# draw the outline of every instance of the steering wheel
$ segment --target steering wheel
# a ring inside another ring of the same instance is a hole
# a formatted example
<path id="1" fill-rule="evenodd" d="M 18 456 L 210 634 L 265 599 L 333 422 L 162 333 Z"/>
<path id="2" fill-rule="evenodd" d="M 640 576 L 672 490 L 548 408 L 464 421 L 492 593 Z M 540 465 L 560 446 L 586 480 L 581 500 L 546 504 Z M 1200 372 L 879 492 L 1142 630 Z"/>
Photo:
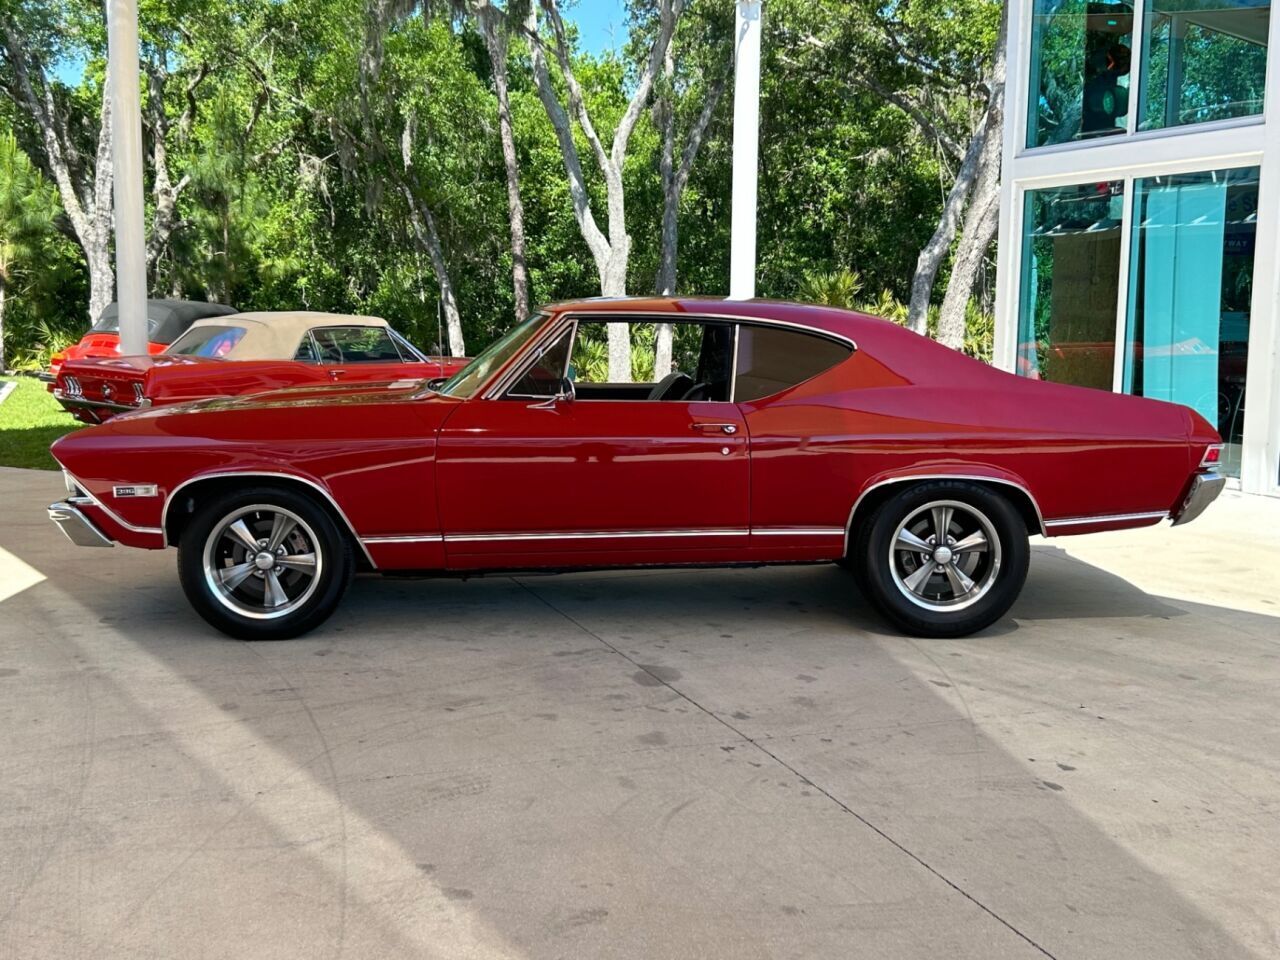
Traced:
<path id="1" fill-rule="evenodd" d="M 685 391 L 694 385 L 693 377 L 679 371 L 674 371 L 666 376 L 651 389 L 646 399 L 651 401 L 670 399 L 674 397 L 682 397 Z"/>
<path id="2" fill-rule="evenodd" d="M 694 400 L 706 400 L 711 388 L 711 383 L 706 381 L 692 383 L 692 384 L 680 397 L 681 400 L 689 401 Z"/>

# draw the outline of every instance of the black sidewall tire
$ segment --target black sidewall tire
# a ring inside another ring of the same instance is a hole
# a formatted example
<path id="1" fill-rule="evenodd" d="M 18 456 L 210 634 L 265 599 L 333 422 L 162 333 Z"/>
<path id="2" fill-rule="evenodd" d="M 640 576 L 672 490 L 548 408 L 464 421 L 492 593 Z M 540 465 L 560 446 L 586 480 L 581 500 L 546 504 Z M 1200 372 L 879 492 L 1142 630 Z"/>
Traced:
<path id="1" fill-rule="evenodd" d="M 882 503 L 855 531 L 855 545 L 851 556 L 862 592 L 888 621 L 908 634 L 930 638 L 962 637 L 983 629 L 1004 616 L 1020 594 L 1029 568 L 1030 550 L 1026 521 L 1009 500 L 987 487 L 964 481 L 932 481 L 909 486 Z M 894 581 L 889 564 L 890 541 L 903 519 L 928 502 L 945 498 L 967 503 L 982 511 L 993 524 L 1002 549 L 1001 566 L 991 590 L 971 606 L 956 612 L 930 611 L 905 598 Z"/>
<path id="2" fill-rule="evenodd" d="M 241 640 L 275 640 L 295 637 L 311 630 L 328 618 L 341 600 L 354 574 L 354 560 L 349 536 L 338 525 L 328 510 L 311 497 L 282 487 L 255 486 L 217 496 L 199 506 L 181 534 L 178 547 L 179 580 L 189 601 L 200 616 L 223 633 Z M 235 510 L 251 504 L 275 505 L 293 511 L 310 526 L 318 540 L 315 548 L 322 552 L 323 562 L 319 585 L 304 606 L 276 619 L 260 620 L 240 615 L 226 606 L 213 594 L 204 574 L 203 553 L 206 540 L 216 525 Z"/>

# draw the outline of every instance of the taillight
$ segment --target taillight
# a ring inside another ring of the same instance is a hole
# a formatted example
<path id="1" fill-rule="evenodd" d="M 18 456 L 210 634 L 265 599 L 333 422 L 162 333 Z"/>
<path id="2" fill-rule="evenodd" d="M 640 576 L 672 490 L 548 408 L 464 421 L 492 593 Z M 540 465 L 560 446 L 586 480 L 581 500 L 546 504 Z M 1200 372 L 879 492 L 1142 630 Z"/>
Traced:
<path id="1" fill-rule="evenodd" d="M 144 392 L 142 382 L 134 382 L 132 385 L 135 403 L 140 405 L 144 399 Z"/>
<path id="2" fill-rule="evenodd" d="M 1223 444 L 1214 444 L 1208 446 L 1202 458 L 1200 466 L 1203 469 L 1214 469 L 1219 465 L 1223 448 Z"/>

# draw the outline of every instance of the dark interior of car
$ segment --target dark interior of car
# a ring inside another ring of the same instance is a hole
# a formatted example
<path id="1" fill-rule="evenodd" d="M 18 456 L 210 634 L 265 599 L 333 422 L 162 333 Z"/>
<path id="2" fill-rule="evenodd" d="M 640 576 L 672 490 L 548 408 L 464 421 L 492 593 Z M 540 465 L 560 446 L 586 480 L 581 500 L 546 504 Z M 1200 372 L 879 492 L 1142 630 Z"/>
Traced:
<path id="1" fill-rule="evenodd" d="M 655 383 L 594 383 L 574 382 L 575 395 L 580 399 L 658 401 L 727 401 L 729 397 L 732 356 L 732 324 L 706 324 L 703 328 L 702 341 L 696 367 L 690 370 L 675 370 Z"/>

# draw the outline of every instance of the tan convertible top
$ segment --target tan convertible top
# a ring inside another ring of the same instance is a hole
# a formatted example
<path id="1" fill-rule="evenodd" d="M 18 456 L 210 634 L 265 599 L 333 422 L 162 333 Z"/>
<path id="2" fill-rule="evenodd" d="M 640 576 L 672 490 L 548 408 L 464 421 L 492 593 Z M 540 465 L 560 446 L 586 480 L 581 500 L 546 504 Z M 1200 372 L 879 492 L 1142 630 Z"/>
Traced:
<path id="1" fill-rule="evenodd" d="M 303 338 L 310 329 L 321 327 L 388 327 L 387 321 L 379 317 L 308 311 L 260 311 L 204 318 L 193 323 L 189 332 L 208 327 L 242 327 L 246 333 L 227 355 L 228 359 L 244 360 L 265 359 L 290 359 L 295 356 Z"/>

